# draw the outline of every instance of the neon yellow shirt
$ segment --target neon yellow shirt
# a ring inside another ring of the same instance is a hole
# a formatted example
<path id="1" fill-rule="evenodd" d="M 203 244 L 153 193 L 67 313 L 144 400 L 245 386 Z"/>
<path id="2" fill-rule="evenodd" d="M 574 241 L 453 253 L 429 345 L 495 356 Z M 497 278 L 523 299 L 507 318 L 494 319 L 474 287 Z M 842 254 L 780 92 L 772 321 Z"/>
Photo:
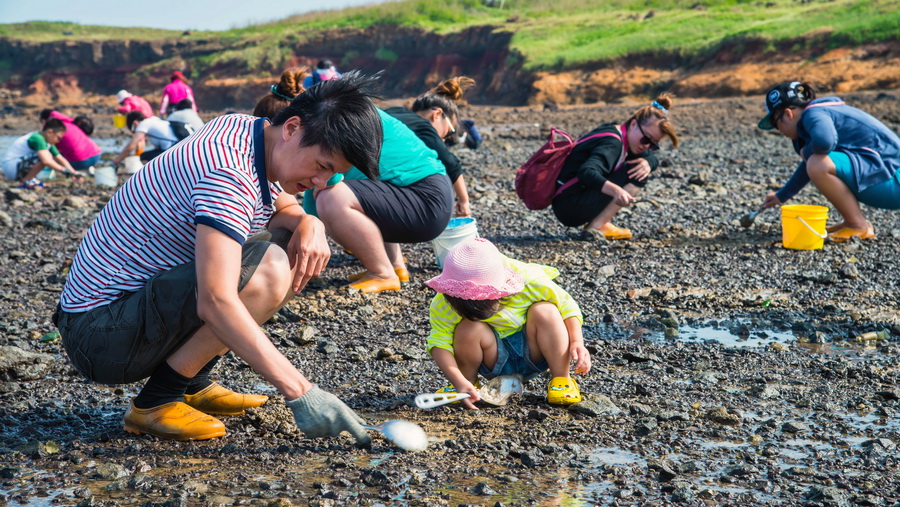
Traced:
<path id="1" fill-rule="evenodd" d="M 583 316 L 578 305 L 570 295 L 553 281 L 560 274 L 556 268 L 539 264 L 527 263 L 504 257 L 508 266 L 522 275 L 525 281 L 524 289 L 520 292 L 502 299 L 499 312 L 482 322 L 493 328 L 500 338 L 505 338 L 515 333 L 525 325 L 527 313 L 531 305 L 537 302 L 548 301 L 557 306 L 563 319 L 575 317 L 583 324 Z M 453 352 L 453 334 L 458 323 L 462 321 L 462 317 L 450 306 L 443 294 L 439 293 L 432 300 L 429 311 L 431 330 L 426 342 L 427 351 L 437 347 Z"/>

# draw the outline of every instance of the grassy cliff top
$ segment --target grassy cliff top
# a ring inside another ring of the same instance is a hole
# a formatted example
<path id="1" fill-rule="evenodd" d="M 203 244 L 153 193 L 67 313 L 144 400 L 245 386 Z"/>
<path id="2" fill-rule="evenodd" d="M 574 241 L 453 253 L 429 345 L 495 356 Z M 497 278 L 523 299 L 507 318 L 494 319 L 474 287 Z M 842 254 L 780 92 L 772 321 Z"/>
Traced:
<path id="1" fill-rule="evenodd" d="M 445 34 L 480 25 L 490 25 L 513 32 L 512 46 L 525 56 L 527 68 L 562 68 L 639 53 L 670 53 L 688 56 L 718 47 L 721 43 L 753 39 L 770 41 L 773 47 L 779 41 L 813 37 L 835 47 L 900 39 L 900 10 L 896 0 L 495 0 L 404 0 L 369 6 L 309 13 L 274 22 L 220 32 L 192 31 L 189 35 L 178 31 L 81 25 L 69 23 L 37 22 L 0 25 L 0 36 L 33 41 L 137 39 L 146 40 L 174 38 L 191 39 L 219 38 L 226 42 L 247 39 L 272 42 L 287 36 L 307 35 L 311 32 L 343 28 L 365 28 L 376 25 L 414 27 Z"/>

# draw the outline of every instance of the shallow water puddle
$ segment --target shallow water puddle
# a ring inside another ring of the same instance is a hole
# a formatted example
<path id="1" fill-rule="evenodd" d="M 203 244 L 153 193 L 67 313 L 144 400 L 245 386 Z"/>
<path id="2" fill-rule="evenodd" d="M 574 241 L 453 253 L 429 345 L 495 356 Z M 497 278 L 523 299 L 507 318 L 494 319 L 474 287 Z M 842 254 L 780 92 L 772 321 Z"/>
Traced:
<path id="1" fill-rule="evenodd" d="M 590 463 L 595 466 L 610 465 L 629 465 L 646 464 L 646 459 L 637 454 L 613 447 L 600 447 L 592 450 L 588 456 Z"/>
<path id="2" fill-rule="evenodd" d="M 709 325 L 705 326 L 679 326 L 677 339 L 681 341 L 715 342 L 727 347 L 740 348 L 766 346 L 773 343 L 786 344 L 795 341 L 794 335 L 789 332 L 781 332 L 769 330 L 759 330 L 747 335 L 739 335 L 726 328 Z"/>

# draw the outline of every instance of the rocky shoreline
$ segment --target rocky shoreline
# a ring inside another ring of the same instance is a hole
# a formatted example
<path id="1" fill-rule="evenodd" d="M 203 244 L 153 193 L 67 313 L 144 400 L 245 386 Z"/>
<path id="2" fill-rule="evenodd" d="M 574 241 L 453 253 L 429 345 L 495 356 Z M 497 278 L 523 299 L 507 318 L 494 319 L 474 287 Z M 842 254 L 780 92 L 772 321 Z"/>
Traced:
<path id="1" fill-rule="evenodd" d="M 239 359 L 228 356 L 212 375 L 228 387 L 274 395 L 270 403 L 243 416 L 225 418 L 226 438 L 184 444 L 125 434 L 120 418 L 139 385 L 106 386 L 87 383 L 71 367 L 49 321 L 80 238 L 112 190 L 57 179 L 40 193 L 3 187 L 0 319 L 0 505 L 447 505 L 736 504 L 895 505 L 900 503 L 900 367 L 900 317 L 898 313 L 900 214 L 866 208 L 879 238 L 804 251 L 782 249 L 778 210 L 765 212 L 751 229 L 740 228 L 739 219 L 789 176 L 796 162 L 787 139 L 756 130 L 762 100 L 729 99 L 677 102 L 672 116 L 684 144 L 659 152 L 663 162 L 636 203 L 616 221 L 636 232 L 633 241 L 590 243 L 555 222 L 550 211 L 528 211 L 512 191 L 514 170 L 539 146 L 551 124 L 580 135 L 602 121 L 623 121 L 636 105 L 548 109 L 468 107 L 463 114 L 476 120 L 487 138 L 481 150 L 460 151 L 480 232 L 511 257 L 558 266 L 561 282 L 585 311 L 585 337 L 596 366 L 579 383 L 588 400 L 567 410 L 544 403 L 545 379 L 537 379 L 507 405 L 466 412 L 457 404 L 426 411 L 411 404 L 415 393 L 434 391 L 445 383 L 424 350 L 428 302 L 434 293 L 421 282 L 438 273 L 430 244 L 405 246 L 413 281 L 398 294 L 349 294 L 341 285 L 360 265 L 336 246 L 328 271 L 263 327 L 301 370 L 371 420 L 406 419 L 422 425 L 433 440 L 425 453 L 402 453 L 377 436 L 371 449 L 356 448 L 349 436 L 311 441 L 298 433 L 280 397 Z M 900 91 L 844 95 L 847 101 L 900 130 Z M 888 329 L 889 340 L 857 343 L 857 334 Z M 826 204 L 814 189 L 805 189 L 794 203 Z"/>

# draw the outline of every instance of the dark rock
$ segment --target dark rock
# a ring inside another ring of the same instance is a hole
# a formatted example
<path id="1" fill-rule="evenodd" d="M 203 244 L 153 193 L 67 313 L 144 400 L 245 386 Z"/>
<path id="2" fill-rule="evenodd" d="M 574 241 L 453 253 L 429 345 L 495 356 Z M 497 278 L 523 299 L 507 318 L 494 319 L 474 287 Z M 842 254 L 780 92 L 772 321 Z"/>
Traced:
<path id="1" fill-rule="evenodd" d="M 847 493 L 835 487 L 830 487 L 814 486 L 807 491 L 805 498 L 808 501 L 843 507 L 844 506 L 849 506 L 850 504 Z"/>
<path id="2" fill-rule="evenodd" d="M 638 436 L 645 436 L 650 434 L 657 428 L 658 424 L 656 418 L 652 417 L 647 417 L 642 419 L 635 427 L 634 434 Z"/>
<path id="3" fill-rule="evenodd" d="M 615 415 L 622 411 L 605 395 L 588 395 L 583 401 L 569 406 L 568 410 L 594 417 Z"/>
<path id="4" fill-rule="evenodd" d="M 495 495 L 498 493 L 490 487 L 486 482 L 480 482 L 475 485 L 471 491 L 474 494 L 480 496 L 490 496 Z"/>
<path id="5" fill-rule="evenodd" d="M 709 420 L 718 424 L 729 426 L 739 426 L 742 422 L 742 418 L 740 415 L 728 410 L 724 407 L 718 407 L 708 411 L 705 416 Z"/>
<path id="6" fill-rule="evenodd" d="M 676 503 L 690 503 L 695 500 L 696 494 L 691 486 L 686 485 L 676 487 L 672 492 L 671 500 Z"/>
<path id="7" fill-rule="evenodd" d="M 49 366 L 53 361 L 53 356 L 48 354 L 29 352 L 18 347 L 12 346 L 0 346 L 0 380 L 35 380 L 43 377 Z"/>
<path id="8" fill-rule="evenodd" d="M 806 432 L 810 428 L 803 423 L 794 421 L 790 421 L 782 424 L 782 431 L 793 434 Z"/>

